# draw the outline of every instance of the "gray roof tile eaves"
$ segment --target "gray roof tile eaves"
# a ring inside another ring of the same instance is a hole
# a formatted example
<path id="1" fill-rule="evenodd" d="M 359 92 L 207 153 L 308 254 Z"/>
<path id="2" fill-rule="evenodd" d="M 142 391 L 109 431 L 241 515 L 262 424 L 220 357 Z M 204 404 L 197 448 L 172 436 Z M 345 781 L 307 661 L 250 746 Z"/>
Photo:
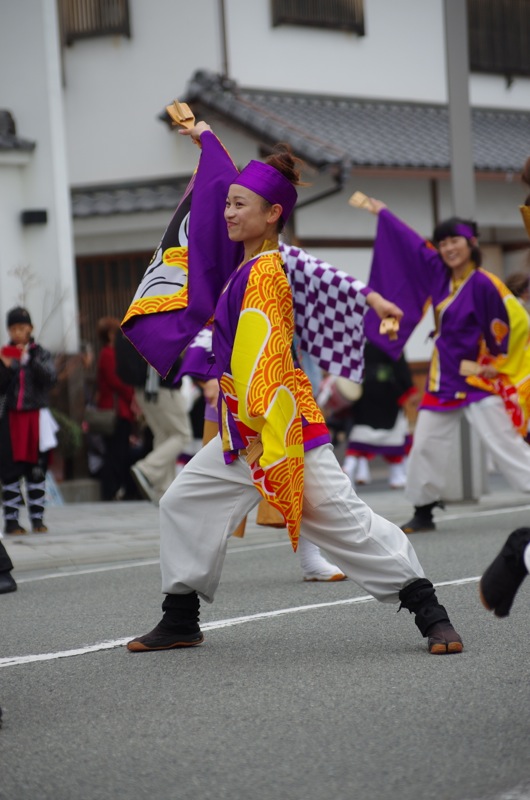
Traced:
<path id="1" fill-rule="evenodd" d="M 73 188 L 71 192 L 73 218 L 87 218 L 92 217 L 151 212 L 176 208 L 191 177 L 187 176 L 182 178 L 178 178 L 171 182 L 155 181 L 131 183 L 126 186 L 84 187 Z"/>
<path id="2" fill-rule="evenodd" d="M 298 154 L 318 167 L 325 168 L 341 162 L 357 166 L 447 170 L 450 166 L 450 152 L 448 108 L 443 105 L 374 100 L 242 88 L 218 75 L 200 71 L 193 76 L 188 87 L 187 102 L 198 101 L 237 122 L 268 141 L 288 141 Z M 472 108 L 472 115 L 474 160 L 476 169 L 482 171 L 518 172 L 530 153 L 530 113 L 524 111 Z M 333 141 L 329 139 L 330 119 L 334 136 Z"/>

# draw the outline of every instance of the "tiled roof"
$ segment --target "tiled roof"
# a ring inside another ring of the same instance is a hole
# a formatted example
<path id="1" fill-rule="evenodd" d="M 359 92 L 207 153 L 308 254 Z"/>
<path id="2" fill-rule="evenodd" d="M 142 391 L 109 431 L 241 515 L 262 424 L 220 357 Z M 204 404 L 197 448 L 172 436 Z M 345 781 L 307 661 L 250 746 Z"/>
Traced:
<path id="1" fill-rule="evenodd" d="M 214 111 L 239 125 L 264 143 L 288 142 L 297 155 L 320 169 L 339 168 L 343 176 L 355 167 L 450 170 L 448 110 L 446 106 L 281 92 L 242 88 L 214 73 L 199 71 L 192 76 L 185 99 L 196 112 L 201 107 Z M 477 171 L 519 173 L 530 152 L 530 112 L 473 108 L 472 113 L 474 158 Z M 116 185 L 78 187 L 71 190 L 74 218 L 175 209 L 189 180 L 189 176 L 174 179 L 129 182 Z"/>
<path id="2" fill-rule="evenodd" d="M 138 181 L 126 184 L 82 187 L 73 188 L 71 193 L 73 214 L 74 218 L 81 218 L 129 213 L 156 211 L 167 209 L 172 210 L 176 208 L 189 181 L 191 176 L 180 178 L 156 181 Z"/>
<path id="3" fill-rule="evenodd" d="M 198 103 L 238 123 L 267 143 L 287 141 L 299 156 L 321 169 L 339 164 L 348 169 L 352 167 L 371 167 L 448 170 L 450 166 L 448 107 L 442 105 L 373 100 L 283 92 L 245 88 L 214 73 L 198 70 L 191 79 L 185 99 L 192 107 Z M 530 112 L 472 108 L 473 150 L 476 171 L 519 172 L 530 152 Z"/>

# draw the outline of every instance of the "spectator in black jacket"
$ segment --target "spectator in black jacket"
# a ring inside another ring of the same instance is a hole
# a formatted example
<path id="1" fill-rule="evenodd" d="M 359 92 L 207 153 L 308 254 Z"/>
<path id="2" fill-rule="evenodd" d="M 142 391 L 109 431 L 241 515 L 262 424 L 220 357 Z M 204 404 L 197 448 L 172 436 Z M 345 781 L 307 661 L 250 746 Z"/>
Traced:
<path id="1" fill-rule="evenodd" d="M 2 499 L 5 534 L 23 534 L 27 531 L 19 524 L 19 511 L 23 501 L 20 481 L 25 480 L 26 500 L 33 532 L 42 533 L 47 531 L 44 521 L 45 482 L 49 450 L 56 444 L 54 423 L 48 408 L 48 393 L 56 380 L 56 373 L 51 354 L 35 342 L 32 336 L 33 328 L 29 313 L 25 308 L 17 307 L 10 310 L 7 315 L 7 326 L 10 342 L 0 352 L 0 480 L 2 484 Z"/>

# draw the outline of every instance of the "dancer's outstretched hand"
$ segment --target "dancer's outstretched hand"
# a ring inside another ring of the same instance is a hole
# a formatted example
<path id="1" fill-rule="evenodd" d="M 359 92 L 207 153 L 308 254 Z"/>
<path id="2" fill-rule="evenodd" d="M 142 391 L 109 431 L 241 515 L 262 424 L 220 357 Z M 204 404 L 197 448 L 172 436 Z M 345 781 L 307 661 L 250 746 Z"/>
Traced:
<path id="1" fill-rule="evenodd" d="M 376 313 L 380 319 L 384 319 L 388 317 L 395 317 L 398 321 L 402 319 L 404 313 L 400 307 L 385 298 L 379 292 L 372 291 L 367 296 L 367 303 Z"/>

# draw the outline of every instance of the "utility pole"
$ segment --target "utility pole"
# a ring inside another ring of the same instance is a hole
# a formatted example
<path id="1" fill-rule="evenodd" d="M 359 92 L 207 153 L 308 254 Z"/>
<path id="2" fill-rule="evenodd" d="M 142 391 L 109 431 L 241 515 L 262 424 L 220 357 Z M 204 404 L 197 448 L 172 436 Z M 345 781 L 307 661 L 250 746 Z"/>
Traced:
<path id="1" fill-rule="evenodd" d="M 449 121 L 451 164 L 451 189 L 453 213 L 457 216 L 468 218 L 475 218 L 476 210 L 476 200 L 472 143 L 472 134 L 471 111 L 469 97 L 469 60 L 467 6 L 466 0 L 443 0 L 445 29 L 447 86 Z M 483 475 L 483 461 L 481 457 L 480 444 L 474 441 L 468 421 L 463 418 L 460 429 L 461 471 L 461 500 L 479 500 L 482 480 L 473 481 L 474 475 Z M 473 463 L 472 451 L 476 452 L 478 464 Z"/>
<path id="2" fill-rule="evenodd" d="M 455 215 L 473 219 L 476 212 L 476 204 L 472 139 L 471 111 L 469 97 L 469 65 L 467 3 L 463 0 L 443 0 L 444 4 L 446 50 L 446 63 L 450 138 L 452 203 Z"/>

